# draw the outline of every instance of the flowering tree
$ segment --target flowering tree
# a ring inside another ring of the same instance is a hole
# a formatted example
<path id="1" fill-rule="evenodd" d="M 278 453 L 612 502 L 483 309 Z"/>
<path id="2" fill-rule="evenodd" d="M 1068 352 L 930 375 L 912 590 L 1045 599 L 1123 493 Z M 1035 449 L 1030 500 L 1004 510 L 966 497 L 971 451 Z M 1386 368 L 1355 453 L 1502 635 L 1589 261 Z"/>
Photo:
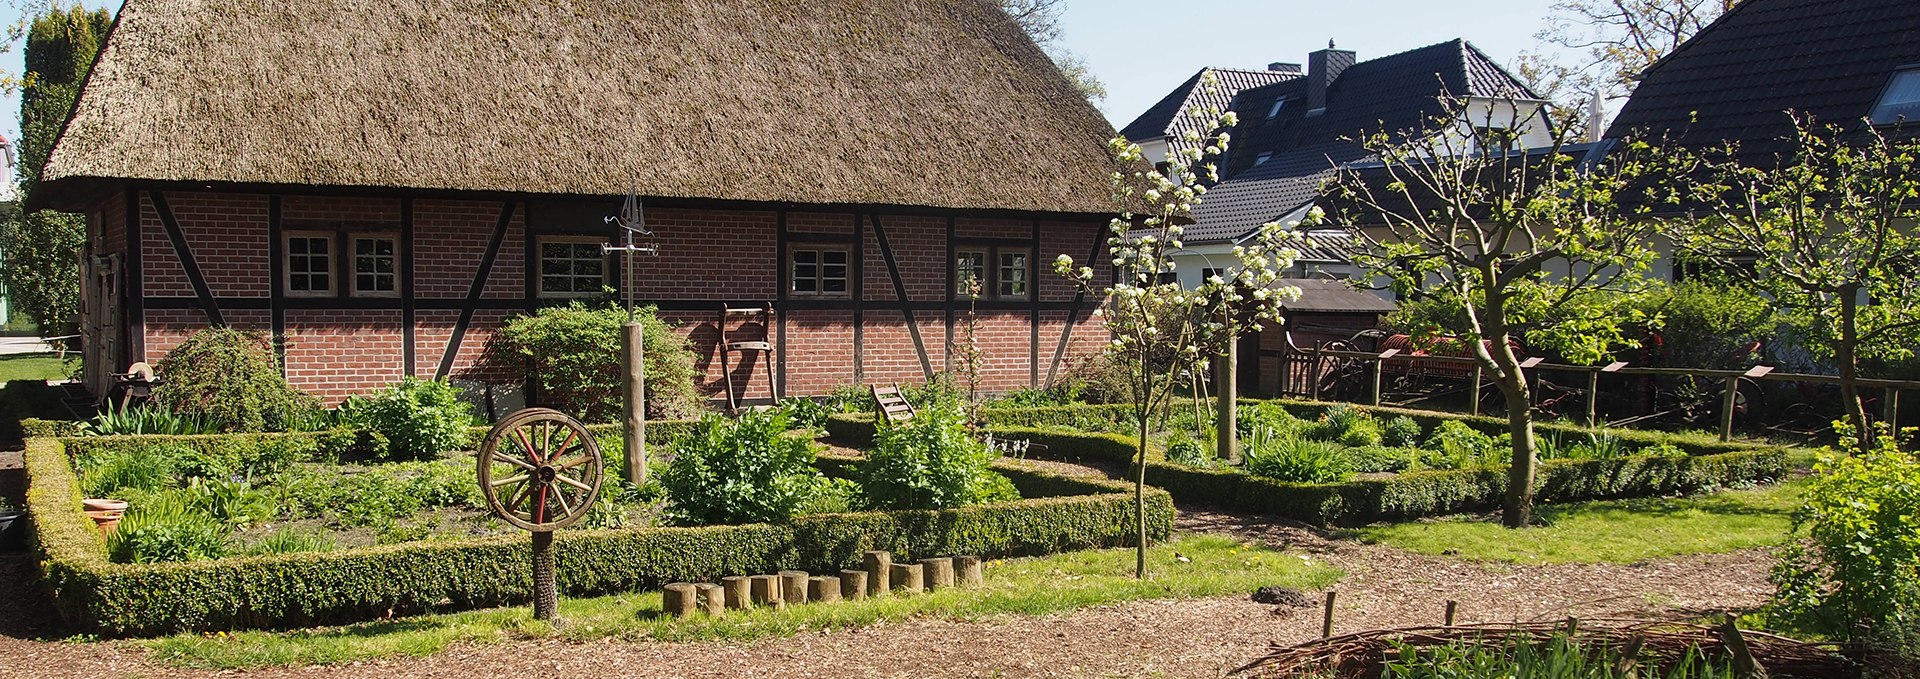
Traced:
<path id="1" fill-rule="evenodd" d="M 1219 180 L 1214 160 L 1226 150 L 1236 117 L 1231 111 L 1189 108 L 1184 114 L 1206 121 L 1215 132 L 1205 139 L 1196 131 L 1187 133 L 1194 146 L 1168 159 L 1164 172 L 1149 167 L 1139 146 L 1117 137 L 1108 144 L 1118 168 L 1110 175 L 1118 214 L 1110 223 L 1109 249 L 1116 272 L 1111 284 L 1099 284 L 1091 266 L 1078 266 L 1070 255 L 1061 254 L 1054 262 L 1055 271 L 1104 301 L 1105 324 L 1113 337 L 1107 351 L 1111 359 L 1129 371 L 1132 411 L 1138 427 L 1138 456 L 1134 472 L 1138 547 L 1136 576 L 1145 578 L 1147 537 L 1144 511 L 1145 463 L 1150 415 L 1171 399 L 1181 371 L 1197 370 L 1204 358 L 1266 319 L 1278 319 L 1281 302 L 1297 296 L 1297 289 L 1274 286 L 1298 253 L 1287 247 L 1289 227 L 1278 223 L 1263 225 L 1248 243 L 1233 249 L 1239 264 L 1230 274 L 1211 277 L 1196 288 L 1185 288 L 1166 274 L 1175 271 L 1172 255 L 1182 247 L 1181 224 L 1206 193 L 1205 183 Z M 1216 89 L 1217 81 L 1209 72 L 1201 86 Z"/>
<path id="2" fill-rule="evenodd" d="M 1352 260 L 1373 275 L 1390 278 L 1397 289 L 1452 310 L 1462 325 L 1445 329 L 1460 337 L 1505 399 L 1513 450 L 1502 523 L 1515 528 L 1529 525 L 1537 462 L 1530 388 L 1515 345 L 1521 339 L 1579 363 L 1597 362 L 1613 348 L 1636 345 L 1622 330 L 1641 320 L 1620 303 L 1624 294 L 1638 291 L 1642 273 L 1654 258 L 1651 180 L 1658 177 L 1670 155 L 1645 142 L 1627 141 L 1596 159 L 1569 149 L 1570 127 L 1555 127 L 1552 142 L 1542 148 L 1524 149 L 1522 130 L 1546 125 L 1544 106 L 1510 124 L 1470 119 L 1468 102 L 1454 99 L 1428 130 L 1374 134 L 1363 141 L 1378 164 L 1342 169 L 1329 191 L 1343 223 L 1356 227 Z M 1636 195 L 1630 206 L 1619 197 Z M 1509 110 L 1526 110 L 1516 101 Z"/>
<path id="3" fill-rule="evenodd" d="M 1699 170 L 1689 174 L 1691 218 L 1674 224 L 1672 236 L 1682 251 L 1709 262 L 1744 257 L 1753 267 L 1726 267 L 1727 273 L 1761 291 L 1803 331 L 1812 349 L 1835 360 L 1854 445 L 1864 453 L 1874 440 L 1858 390 L 1862 359 L 1900 360 L 1912 357 L 1920 329 L 1920 241 L 1911 228 L 1920 210 L 1920 141 L 1890 139 L 1868 124 L 1852 130 L 1795 117 L 1797 148 L 1770 165 L 1741 157 L 1737 145 L 1706 151 Z"/>

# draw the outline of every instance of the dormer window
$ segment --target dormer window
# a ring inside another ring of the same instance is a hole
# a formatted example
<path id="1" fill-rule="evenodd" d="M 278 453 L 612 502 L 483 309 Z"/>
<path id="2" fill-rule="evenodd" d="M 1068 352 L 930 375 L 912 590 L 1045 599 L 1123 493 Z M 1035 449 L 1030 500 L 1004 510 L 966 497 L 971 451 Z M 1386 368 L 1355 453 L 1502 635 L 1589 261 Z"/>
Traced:
<path id="1" fill-rule="evenodd" d="M 1270 120 L 1278 116 L 1281 111 L 1283 110 L 1287 100 L 1283 97 L 1275 99 L 1266 117 Z"/>
<path id="2" fill-rule="evenodd" d="M 1869 116 L 1870 122 L 1875 125 L 1890 125 L 1905 122 L 1913 122 L 1920 123 L 1920 67 L 1903 70 L 1895 74 L 1888 84 Z"/>
<path id="3" fill-rule="evenodd" d="M 1273 154 L 1273 153 L 1269 151 L 1267 152 L 1263 152 L 1258 155 L 1255 160 L 1254 165 L 1260 165 L 1270 160 Z"/>

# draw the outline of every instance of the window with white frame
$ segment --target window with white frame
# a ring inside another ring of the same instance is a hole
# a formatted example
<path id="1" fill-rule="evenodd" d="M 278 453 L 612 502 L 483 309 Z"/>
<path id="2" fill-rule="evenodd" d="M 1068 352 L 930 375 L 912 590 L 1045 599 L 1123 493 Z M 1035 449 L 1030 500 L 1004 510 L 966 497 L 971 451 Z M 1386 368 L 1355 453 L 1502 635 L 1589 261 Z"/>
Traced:
<path id="1" fill-rule="evenodd" d="M 397 237 L 389 234 L 355 234 L 350 237 L 352 245 L 353 282 L 352 291 L 355 296 L 399 296 L 399 258 Z"/>
<path id="2" fill-rule="evenodd" d="M 1028 253 L 1024 251 L 999 251 L 996 287 L 998 297 L 1002 299 L 1025 299 L 1029 293 Z"/>
<path id="3" fill-rule="evenodd" d="M 605 240 L 594 237 L 548 237 L 539 240 L 539 293 L 545 297 L 575 297 L 601 294 L 606 284 L 607 258 L 602 249 Z"/>
<path id="4" fill-rule="evenodd" d="M 290 232 L 285 237 L 285 254 L 286 262 L 284 287 L 288 296 L 329 296 L 335 293 L 333 269 L 333 234 L 317 232 Z"/>
<path id="5" fill-rule="evenodd" d="M 1870 122 L 1875 125 L 1890 125 L 1898 123 L 1920 123 L 1920 66 L 1900 71 L 1890 80 L 1869 116 Z"/>
<path id="6" fill-rule="evenodd" d="M 792 294 L 804 296 L 846 296 L 850 290 L 850 259 L 847 249 L 839 247 L 799 246 L 790 249 L 789 285 Z"/>
<path id="7" fill-rule="evenodd" d="M 958 250 L 955 257 L 955 295 L 960 298 L 969 298 L 976 295 L 984 297 L 990 294 L 986 268 L 987 252 L 982 250 Z"/>

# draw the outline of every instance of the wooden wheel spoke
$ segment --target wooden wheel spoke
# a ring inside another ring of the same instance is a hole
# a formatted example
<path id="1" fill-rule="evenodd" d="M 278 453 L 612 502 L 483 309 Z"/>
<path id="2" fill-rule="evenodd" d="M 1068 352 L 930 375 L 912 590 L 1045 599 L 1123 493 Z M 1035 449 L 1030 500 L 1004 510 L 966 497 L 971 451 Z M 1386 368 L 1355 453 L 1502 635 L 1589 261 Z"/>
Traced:
<path id="1" fill-rule="evenodd" d="M 552 498 L 558 503 L 563 511 L 564 515 L 571 516 L 574 512 L 572 504 L 567 501 L 566 494 L 556 487 L 551 494 Z"/>
<path id="2" fill-rule="evenodd" d="M 557 475 L 555 478 L 556 481 L 570 485 L 582 491 L 590 492 L 594 489 L 590 486 L 565 475 Z"/>
<path id="3" fill-rule="evenodd" d="M 532 492 L 532 490 L 537 484 L 530 482 L 520 488 L 509 502 L 503 503 L 503 506 L 510 511 L 519 512 L 522 504 L 528 500 Z"/>
<path id="4" fill-rule="evenodd" d="M 584 454 L 570 461 L 555 463 L 554 468 L 558 471 L 570 470 L 592 461 L 592 457 Z"/>
<path id="5" fill-rule="evenodd" d="M 548 531 L 569 526 L 581 519 L 591 508 L 603 482 L 602 459 L 596 440 L 581 423 L 561 413 L 543 409 L 529 409 L 509 416 L 492 430 L 478 454 L 478 475 L 482 491 L 500 519 L 525 530 Z"/>
<path id="6" fill-rule="evenodd" d="M 524 430 L 516 429 L 511 435 L 515 441 L 533 464 L 541 464 L 543 460 L 527 434 Z"/>
<path id="7" fill-rule="evenodd" d="M 518 467 L 524 470 L 531 471 L 535 469 L 535 466 L 526 462 L 503 454 L 495 450 L 491 456 L 492 461 L 510 464 Z"/>
<path id="8" fill-rule="evenodd" d="M 529 474 L 522 474 L 501 479 L 491 480 L 490 485 L 497 488 L 509 484 L 522 482 L 531 478 Z"/>

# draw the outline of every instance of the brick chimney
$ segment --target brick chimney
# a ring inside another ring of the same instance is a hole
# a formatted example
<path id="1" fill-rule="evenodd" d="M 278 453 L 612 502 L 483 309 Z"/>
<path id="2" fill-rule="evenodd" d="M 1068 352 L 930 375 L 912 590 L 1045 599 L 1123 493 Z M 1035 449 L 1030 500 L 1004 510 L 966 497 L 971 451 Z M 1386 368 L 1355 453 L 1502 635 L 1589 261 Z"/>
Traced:
<path id="1" fill-rule="evenodd" d="M 1327 94 L 1331 86 L 1347 68 L 1356 63 L 1356 52 L 1335 49 L 1335 43 L 1330 39 L 1328 49 L 1312 52 L 1308 58 L 1308 108 L 1310 112 L 1324 109 L 1327 104 Z"/>

